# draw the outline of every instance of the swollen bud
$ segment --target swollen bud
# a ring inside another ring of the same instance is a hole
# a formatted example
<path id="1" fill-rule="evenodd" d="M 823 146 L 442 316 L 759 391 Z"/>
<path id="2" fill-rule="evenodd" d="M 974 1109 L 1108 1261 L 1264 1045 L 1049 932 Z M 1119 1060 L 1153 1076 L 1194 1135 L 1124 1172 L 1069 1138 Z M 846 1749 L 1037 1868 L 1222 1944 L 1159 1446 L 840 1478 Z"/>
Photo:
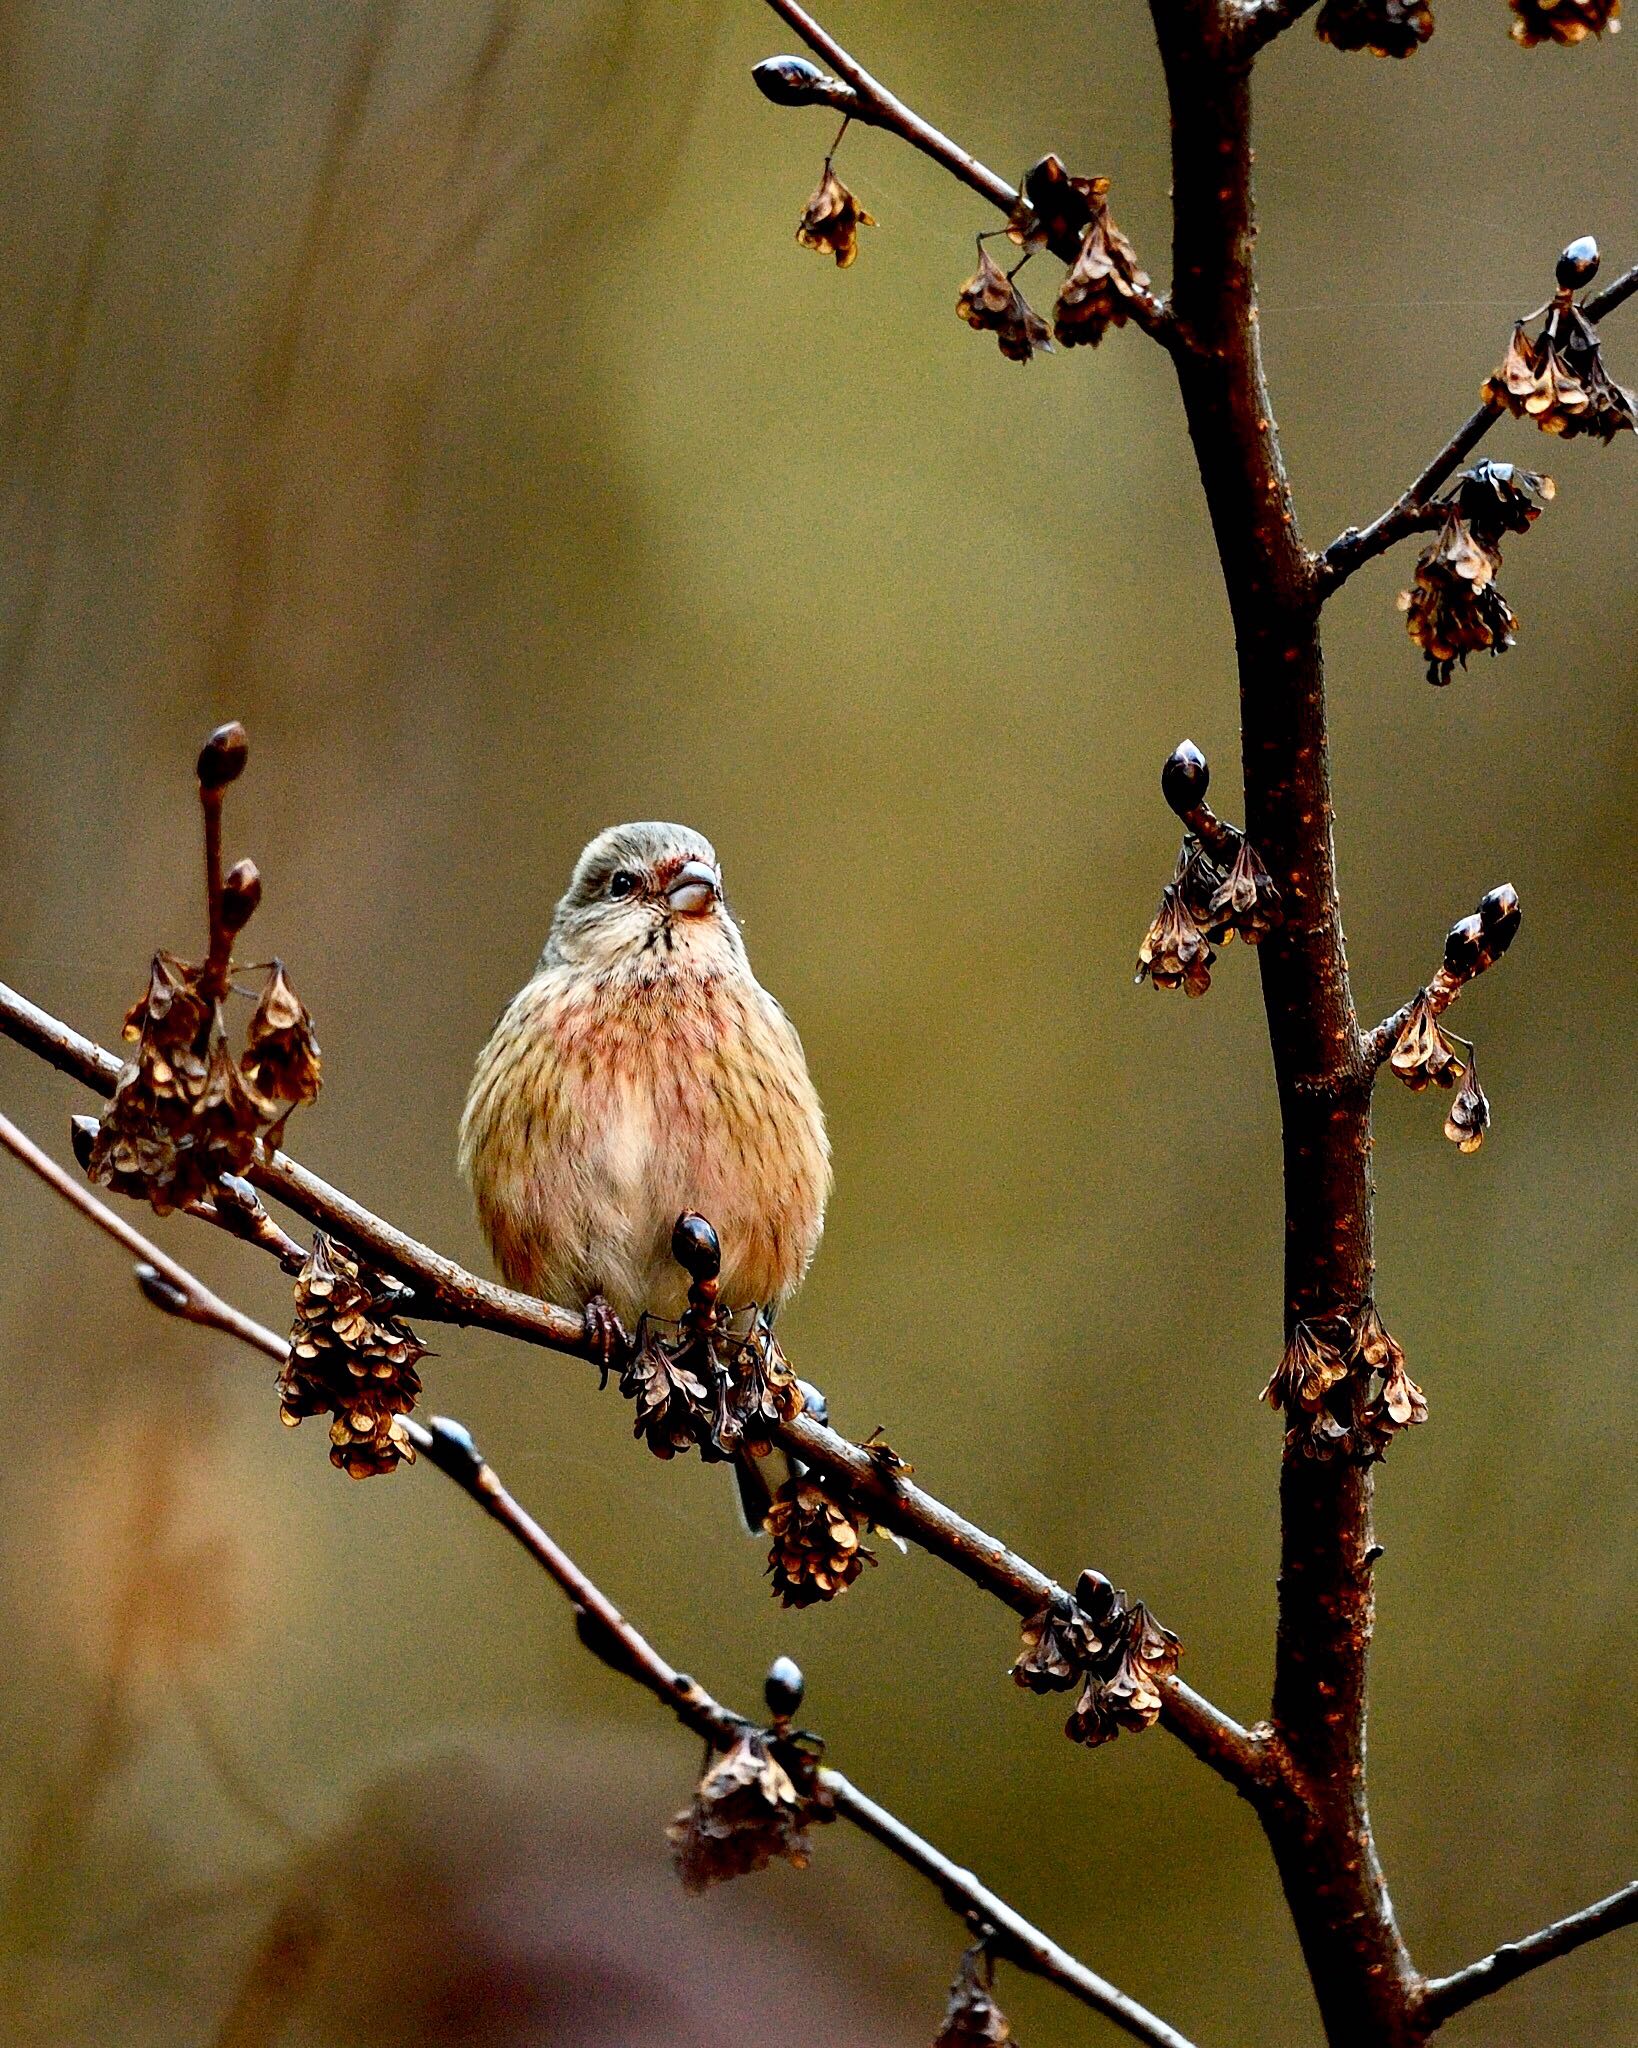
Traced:
<path id="1" fill-rule="evenodd" d="M 764 1696 L 769 1711 L 775 1720 L 786 1720 L 796 1713 L 801 1705 L 805 1690 L 805 1676 L 794 1660 L 787 1656 L 780 1656 L 772 1664 L 765 1679 Z"/>
<path id="2" fill-rule="evenodd" d="M 721 1263 L 720 1244 L 715 1230 L 706 1218 L 694 1212 L 685 1212 L 675 1224 L 672 1240 L 672 1255 L 697 1285 L 717 1279 Z"/>
<path id="3" fill-rule="evenodd" d="M 77 1162 L 84 1171 L 90 1173 L 93 1150 L 98 1134 L 98 1121 L 91 1116 L 81 1114 L 71 1117 L 71 1147 Z"/>
<path id="4" fill-rule="evenodd" d="M 1074 1596 L 1076 1605 L 1095 1626 L 1107 1621 L 1113 1613 L 1117 1603 L 1117 1595 L 1111 1581 L 1101 1573 L 1091 1568 L 1081 1571 L 1076 1583 Z"/>
<path id="5" fill-rule="evenodd" d="M 425 1454 L 436 1467 L 465 1484 L 476 1482 L 485 1462 L 473 1438 L 464 1425 L 447 1417 L 436 1416 L 431 1418 L 426 1430 Z"/>
<path id="6" fill-rule="evenodd" d="M 139 1289 L 149 1303 L 163 1312 L 175 1316 L 187 1316 L 192 1305 L 188 1294 L 146 1262 L 138 1262 L 133 1269 L 133 1276 Z"/>
<path id="7" fill-rule="evenodd" d="M 235 721 L 219 726 L 209 735 L 198 757 L 197 774 L 200 784 L 206 789 L 219 789 L 236 780 L 243 771 L 248 758 L 248 737 L 242 723 Z"/>
<path id="8" fill-rule="evenodd" d="M 1489 892 L 1479 903 L 1478 912 L 1486 947 L 1493 959 L 1505 953 L 1516 935 L 1521 921 L 1521 907 L 1516 889 L 1510 884 L 1503 884 Z"/>
<path id="9" fill-rule="evenodd" d="M 1458 921 L 1447 934 L 1444 951 L 1444 966 L 1451 975 L 1466 980 L 1481 970 L 1489 949 L 1480 916 L 1473 914 Z"/>
<path id="10" fill-rule="evenodd" d="M 1596 240 L 1589 235 L 1574 240 L 1562 252 L 1557 261 L 1555 279 L 1562 290 L 1575 290 L 1591 282 L 1599 270 L 1601 258 Z"/>
<path id="11" fill-rule="evenodd" d="M 259 905 L 262 892 L 261 878 L 254 862 L 247 858 L 237 862 L 223 879 L 221 902 L 222 924 L 230 935 L 242 931 Z"/>
<path id="12" fill-rule="evenodd" d="M 826 101 L 838 84 L 809 60 L 795 55 L 779 55 L 762 61 L 752 68 L 753 80 L 763 95 L 778 106 L 799 106 Z"/>
<path id="13" fill-rule="evenodd" d="M 1181 818 L 1205 801 L 1211 774 L 1205 757 L 1192 741 L 1186 740 L 1178 745 L 1164 765 L 1161 778 L 1163 796 L 1171 809 Z"/>

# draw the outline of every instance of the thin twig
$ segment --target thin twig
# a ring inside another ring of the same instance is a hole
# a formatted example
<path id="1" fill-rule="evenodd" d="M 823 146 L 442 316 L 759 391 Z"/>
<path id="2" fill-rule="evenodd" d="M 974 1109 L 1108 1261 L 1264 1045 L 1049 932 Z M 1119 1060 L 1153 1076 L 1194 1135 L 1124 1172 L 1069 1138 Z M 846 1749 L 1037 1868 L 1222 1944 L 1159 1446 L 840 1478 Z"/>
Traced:
<path id="1" fill-rule="evenodd" d="M 1638 1923 L 1638 1883 L 1638 1879 L 1611 1895 L 1516 1942 L 1505 1944 L 1488 1956 L 1447 1977 L 1429 1980 L 1417 2007 L 1420 2019 L 1435 2026 L 1522 1976 L 1617 1929 Z"/>
<path id="2" fill-rule="evenodd" d="M 782 104 L 821 104 L 844 113 L 855 122 L 892 132 L 946 169 L 1003 213 L 1011 214 L 1019 199 L 1018 190 L 906 105 L 865 69 L 806 9 L 790 0 L 765 0 L 767 4 L 837 76 L 836 80 L 813 80 L 800 95 L 781 96 Z M 1170 316 L 1164 299 L 1146 291 L 1128 288 L 1127 301 L 1134 323 L 1161 341 L 1170 340 Z M 1053 253 L 1070 263 L 1079 252 L 1074 239 L 1052 241 Z"/>
<path id="3" fill-rule="evenodd" d="M 614 1671 L 633 1680 L 668 1707 L 687 1728 L 721 1750 L 731 1746 L 752 1723 L 714 1699 L 694 1678 L 673 1668 L 534 1518 L 513 1498 L 461 1426 L 436 1417 L 428 1427 L 411 1418 L 405 1426 L 417 1450 L 464 1489 L 540 1564 L 573 1606 L 582 1642 Z M 1021 1969 L 1053 1983 L 1152 2048 L 1189 2048 L 1183 2036 L 1088 1968 L 836 1770 L 821 1769 L 820 1780 L 838 1812 L 935 1885 L 947 1905 L 970 1926 L 986 1930 L 989 1947 Z"/>
<path id="4" fill-rule="evenodd" d="M 260 1153 L 244 1178 L 368 1257 L 415 1290 L 413 1303 L 395 1305 L 395 1312 L 477 1327 L 584 1358 L 591 1357 L 582 1317 L 481 1279 L 377 1216 L 285 1155 Z M 847 1490 L 876 1521 L 937 1557 L 1024 1617 L 1062 1599 L 1062 1587 L 1023 1557 L 913 1483 L 888 1476 L 864 1449 L 805 1414 L 773 1429 L 774 1439 L 818 1473 Z M 1276 1760 L 1265 1743 L 1174 1676 L 1161 1679 L 1162 1721 L 1198 1757 L 1239 1790 L 1248 1793 L 1267 1783 Z M 111 1092 L 121 1066 L 114 1056 L 0 982 L 0 1031 L 104 1096 Z"/>
<path id="5" fill-rule="evenodd" d="M 1401 539 L 1439 524 L 1441 517 L 1430 504 L 1431 499 L 1486 436 L 1505 410 L 1500 404 L 1482 402 L 1394 504 L 1364 528 L 1348 528 L 1324 549 L 1316 563 L 1316 577 L 1321 596 L 1328 596 L 1365 563 L 1388 551 Z M 1581 304 L 1588 319 L 1596 322 L 1638 292 L 1638 265 Z"/>

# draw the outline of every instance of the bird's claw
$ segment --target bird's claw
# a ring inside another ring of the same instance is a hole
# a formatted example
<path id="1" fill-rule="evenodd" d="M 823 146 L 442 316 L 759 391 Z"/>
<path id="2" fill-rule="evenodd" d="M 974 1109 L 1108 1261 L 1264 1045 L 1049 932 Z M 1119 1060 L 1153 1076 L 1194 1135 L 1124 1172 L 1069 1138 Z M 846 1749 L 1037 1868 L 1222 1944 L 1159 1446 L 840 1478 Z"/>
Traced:
<path id="1" fill-rule="evenodd" d="M 600 1373 L 600 1388 L 606 1388 L 611 1373 L 623 1363 L 631 1348 L 629 1338 L 608 1301 L 599 1292 L 588 1299 L 583 1310 L 588 1354 Z"/>

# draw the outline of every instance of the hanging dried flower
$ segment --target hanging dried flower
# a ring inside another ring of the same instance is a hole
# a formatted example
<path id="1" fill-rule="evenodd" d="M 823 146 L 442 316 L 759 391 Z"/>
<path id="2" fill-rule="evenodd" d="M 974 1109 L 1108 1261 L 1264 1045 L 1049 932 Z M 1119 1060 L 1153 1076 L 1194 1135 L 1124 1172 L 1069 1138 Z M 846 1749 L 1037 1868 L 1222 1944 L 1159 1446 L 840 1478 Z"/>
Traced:
<path id="1" fill-rule="evenodd" d="M 1452 509 L 1439 535 L 1417 562 L 1414 587 L 1400 594 L 1399 605 L 1406 614 L 1408 632 L 1427 658 L 1428 681 L 1440 686 L 1450 683 L 1457 662 L 1465 666 L 1471 652 L 1503 653 L 1514 644 L 1516 619 L 1492 580 L 1501 562 L 1497 550 L 1480 542 L 1460 515 Z"/>
<path id="2" fill-rule="evenodd" d="M 1077 257 L 1063 280 L 1054 309 L 1054 335 L 1064 347 L 1099 344 L 1111 326 L 1125 326 L 1135 302 L 1148 292 L 1150 280 L 1137 261 L 1135 250 L 1111 219 L 1100 195 L 1092 220 L 1086 230 Z"/>
<path id="3" fill-rule="evenodd" d="M 1512 38 L 1527 48 L 1546 42 L 1570 46 L 1603 32 L 1619 32 L 1620 0 L 1510 0 L 1516 18 L 1511 27 Z"/>
<path id="4" fill-rule="evenodd" d="M 708 1348 L 687 1335 L 676 1346 L 665 1343 L 653 1327 L 648 1328 L 643 1342 L 634 1348 L 621 1369 L 619 1391 L 636 1405 L 632 1435 L 645 1438 L 652 1453 L 665 1460 L 696 1447 L 713 1450 L 723 1407 L 720 1391 L 707 1386 L 692 1367 L 702 1363 L 715 1372 Z"/>
<path id="5" fill-rule="evenodd" d="M 1313 1413 L 1321 1412 L 1332 1389 L 1344 1378 L 1348 1367 L 1342 1349 L 1319 1333 L 1309 1322 L 1300 1320 L 1294 1326 L 1281 1357 L 1261 1396 L 1273 1409 L 1299 1407 Z"/>
<path id="6" fill-rule="evenodd" d="M 1491 1121 L 1490 1103 L 1479 1082 L 1476 1070 L 1476 1056 L 1470 1052 L 1461 1087 L 1452 1103 L 1444 1125 L 1444 1133 L 1464 1154 L 1479 1150 Z"/>
<path id="7" fill-rule="evenodd" d="M 1248 944 L 1255 945 L 1282 919 L 1280 894 L 1252 843 L 1242 836 L 1233 862 L 1210 898 L 1205 929 L 1208 940 L 1221 945 L 1237 934 Z"/>
<path id="8" fill-rule="evenodd" d="M 952 1986 L 942 2026 L 932 2048 L 1008 2048 L 1016 2039 L 1009 2022 L 993 1998 L 993 1973 L 989 1957 L 982 1943 L 966 1952 Z"/>
<path id="9" fill-rule="evenodd" d="M 1066 1725 L 1066 1733 L 1076 1741 L 1092 1748 L 1115 1739 L 1122 1731 L 1141 1733 L 1153 1726 L 1162 1708 L 1161 1680 L 1175 1673 L 1181 1649 L 1178 1638 L 1154 1619 L 1141 1600 L 1126 1608 L 1124 1594 L 1116 1596 L 1121 1623 L 1104 1668 L 1088 1672 L 1081 1695 Z"/>
<path id="10" fill-rule="evenodd" d="M 857 232 L 860 226 L 876 226 L 875 218 L 860 206 L 854 194 L 839 180 L 827 158 L 818 186 L 809 198 L 796 230 L 796 238 L 804 247 L 833 256 L 838 268 L 850 267 L 857 256 Z"/>
<path id="11" fill-rule="evenodd" d="M 1431 1083 L 1443 1088 L 1452 1088 L 1463 1069 L 1463 1063 L 1442 1029 L 1425 988 L 1411 1003 L 1405 1021 L 1388 1060 L 1393 1072 L 1414 1092 L 1422 1092 Z"/>
<path id="12" fill-rule="evenodd" d="M 1379 1459 L 1385 1456 L 1389 1442 L 1400 1430 L 1426 1422 L 1428 1415 L 1427 1399 L 1407 1371 L 1404 1351 L 1386 1330 L 1374 1302 L 1365 1301 L 1356 1313 L 1355 1362 L 1380 1381 L 1377 1391 L 1364 1405 L 1362 1420 L 1367 1459 Z"/>
<path id="13" fill-rule="evenodd" d="M 1055 154 L 1049 152 L 1028 170 L 1007 222 L 1006 234 L 1018 247 L 1031 251 L 1049 247 L 1061 252 L 1076 249 L 1109 188 L 1108 178 L 1075 177 Z"/>
<path id="14" fill-rule="evenodd" d="M 1038 1694 L 1070 1689 L 1110 1651 L 1112 1642 L 1118 1638 L 1125 1616 L 1111 1583 L 1099 1573 L 1083 1572 L 1073 1597 L 1065 1593 L 1021 1625 L 1022 1651 L 1010 1671 L 1017 1683 Z"/>
<path id="15" fill-rule="evenodd" d="M 412 1412 L 422 1388 L 416 1367 L 426 1348 L 393 1311 L 404 1290 L 323 1232 L 315 1232 L 311 1253 L 295 1282 L 296 1313 L 289 1356 L 278 1381 L 282 1420 L 292 1426 L 313 1415 L 332 1414 L 330 1462 L 356 1479 L 391 1472 L 401 1460 L 413 1461 L 414 1453 L 399 1418 Z"/>
<path id="16" fill-rule="evenodd" d="M 1050 328 L 1028 304 L 1009 275 L 998 267 L 980 242 L 978 268 L 958 293 L 957 312 L 972 328 L 995 333 L 1000 350 L 1008 359 L 1021 362 L 1029 361 L 1038 348 L 1051 350 Z"/>
<path id="17" fill-rule="evenodd" d="M 800 1608 L 831 1599 L 851 1585 L 874 1556 L 862 1542 L 866 1518 L 833 1500 L 816 1484 L 803 1476 L 788 1481 L 776 1494 L 766 1522 L 772 1540 L 768 1567 L 773 1579 L 773 1590 L 785 1606 Z"/>
<path id="18" fill-rule="evenodd" d="M 1210 970 L 1217 956 L 1212 945 L 1196 923 L 1184 899 L 1183 888 L 1175 882 L 1164 887 L 1158 912 L 1140 946 L 1134 980 L 1139 984 L 1148 977 L 1156 989 L 1184 988 L 1190 997 L 1199 997 L 1210 987 Z"/>
<path id="19" fill-rule="evenodd" d="M 1413 54 L 1433 34 L 1435 22 L 1426 0 L 1326 0 L 1316 22 L 1317 36 L 1342 51 L 1367 50 L 1381 57 L 1404 58 Z"/>
<path id="20" fill-rule="evenodd" d="M 1485 459 L 1477 463 L 1461 477 L 1446 501 L 1465 520 L 1480 548 L 1496 548 L 1505 533 L 1525 533 L 1557 491 L 1553 478 L 1509 463 Z"/>
<path id="21" fill-rule="evenodd" d="M 804 1398 L 798 1378 L 768 1325 L 760 1322 L 747 1336 L 727 1339 L 723 1345 L 731 1378 L 729 1406 L 735 1433 L 747 1451 L 759 1456 L 772 1446 L 772 1431 L 780 1422 L 793 1419 L 803 1412 Z"/>
<path id="22" fill-rule="evenodd" d="M 249 1027 L 247 1045 L 242 1064 L 246 1078 L 263 1097 L 290 1107 L 315 1101 L 321 1087 L 321 1056 L 310 1014 L 290 983 L 282 963 L 276 959 L 269 965 L 267 982 Z"/>
<path id="23" fill-rule="evenodd" d="M 1587 434 L 1609 443 L 1617 433 L 1638 428 L 1638 403 L 1632 392 L 1612 381 L 1605 368 L 1598 334 L 1577 305 L 1556 308 L 1539 340 L 1533 342 L 1525 325 L 1517 325 L 1503 361 L 1482 389 L 1486 401 L 1535 422 L 1541 430 L 1568 438 Z"/>
<path id="24" fill-rule="evenodd" d="M 666 1831 L 684 1887 L 695 1891 L 764 1868 L 778 1858 L 803 1869 L 811 1857 L 811 1843 L 804 1828 L 809 1806 L 763 1731 L 748 1729 L 726 1753 L 710 1761 L 688 1808 L 677 1814 Z"/>

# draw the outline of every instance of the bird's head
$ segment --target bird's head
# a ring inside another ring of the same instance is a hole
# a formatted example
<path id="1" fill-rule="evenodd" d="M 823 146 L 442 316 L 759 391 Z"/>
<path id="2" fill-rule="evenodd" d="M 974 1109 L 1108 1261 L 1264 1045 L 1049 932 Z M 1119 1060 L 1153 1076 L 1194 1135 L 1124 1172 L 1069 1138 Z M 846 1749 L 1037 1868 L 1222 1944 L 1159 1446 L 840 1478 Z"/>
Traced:
<path id="1" fill-rule="evenodd" d="M 641 822 L 612 827 L 595 838 L 580 856 L 569 887 L 557 906 L 542 964 L 583 966 L 596 970 L 648 963 L 659 969 L 672 964 L 719 972 L 746 965 L 740 933 L 724 899 L 720 865 L 710 841 L 687 827 L 669 823 Z"/>

